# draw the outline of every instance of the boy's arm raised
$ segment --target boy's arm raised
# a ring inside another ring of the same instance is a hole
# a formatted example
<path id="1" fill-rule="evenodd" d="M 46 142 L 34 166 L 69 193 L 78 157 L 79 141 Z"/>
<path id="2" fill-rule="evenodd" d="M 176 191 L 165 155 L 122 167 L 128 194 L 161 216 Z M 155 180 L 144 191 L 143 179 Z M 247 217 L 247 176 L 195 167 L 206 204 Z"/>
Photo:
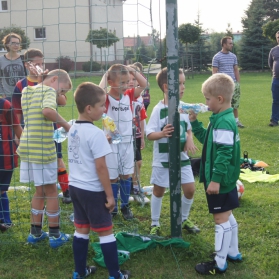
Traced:
<path id="1" fill-rule="evenodd" d="M 108 70 L 103 76 L 99 84 L 99 86 L 105 90 L 107 93 L 107 89 L 106 91 L 108 84 L 108 79 L 107 81 L 108 77 Z"/>
<path id="2" fill-rule="evenodd" d="M 106 194 L 107 199 L 107 203 L 104 205 L 110 210 L 108 211 L 112 212 L 115 206 L 115 202 L 113 194 L 109 177 L 109 175 L 105 160 L 105 156 L 95 159 L 96 169 L 99 179 L 103 187 Z"/>

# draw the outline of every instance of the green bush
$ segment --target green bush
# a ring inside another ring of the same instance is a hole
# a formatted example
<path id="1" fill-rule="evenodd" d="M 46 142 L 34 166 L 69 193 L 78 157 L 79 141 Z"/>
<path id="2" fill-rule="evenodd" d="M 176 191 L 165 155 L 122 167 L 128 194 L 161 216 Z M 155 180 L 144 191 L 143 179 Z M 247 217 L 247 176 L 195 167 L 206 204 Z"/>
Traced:
<path id="1" fill-rule="evenodd" d="M 82 70 L 85 72 L 100 71 L 101 69 L 101 64 L 98 63 L 93 61 L 87 61 L 89 62 L 85 62 L 82 66 Z"/>
<path id="2" fill-rule="evenodd" d="M 59 69 L 62 69 L 66 71 L 67 72 L 69 72 L 71 69 L 74 63 L 74 61 L 68 56 L 60 56 L 55 59 L 55 60 L 58 64 Z"/>

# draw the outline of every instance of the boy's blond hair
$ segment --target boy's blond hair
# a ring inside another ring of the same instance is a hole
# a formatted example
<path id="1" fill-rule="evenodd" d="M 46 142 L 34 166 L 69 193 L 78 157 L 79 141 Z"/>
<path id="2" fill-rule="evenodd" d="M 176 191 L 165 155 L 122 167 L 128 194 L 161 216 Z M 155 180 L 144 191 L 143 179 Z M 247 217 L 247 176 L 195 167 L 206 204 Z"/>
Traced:
<path id="1" fill-rule="evenodd" d="M 86 106 L 90 105 L 94 107 L 96 103 L 100 102 L 101 98 L 101 96 L 103 96 L 106 94 L 104 90 L 99 86 L 91 82 L 82 82 L 76 89 L 74 93 L 74 99 L 76 103 L 77 108 L 79 112 L 79 113 L 83 113 Z"/>
<path id="2" fill-rule="evenodd" d="M 164 84 L 168 84 L 168 82 L 167 75 L 168 71 L 167 67 L 163 68 L 156 76 L 156 78 L 158 85 L 163 92 L 164 92 L 164 88 L 163 86 Z M 184 74 L 183 69 L 179 68 L 179 74 Z"/>
<path id="3" fill-rule="evenodd" d="M 115 64 L 111 66 L 108 70 L 108 80 L 114 81 L 121 76 L 126 75 L 130 74 L 129 73 L 127 70 L 124 65 L 120 64 Z"/>
<path id="4" fill-rule="evenodd" d="M 226 101 L 230 101 L 232 98 L 235 86 L 233 79 L 228 75 L 223 73 L 216 73 L 207 79 L 202 85 L 202 93 L 207 93 L 211 95 L 216 97 L 219 96 L 223 96 L 223 97 Z"/>
<path id="5" fill-rule="evenodd" d="M 56 69 L 51 71 L 45 76 L 44 77 L 44 82 L 48 79 L 54 76 L 58 76 L 58 81 L 64 83 L 68 83 L 69 87 L 69 90 L 73 89 L 72 88 L 72 83 L 71 79 L 69 75 L 65 70 L 60 69 Z"/>

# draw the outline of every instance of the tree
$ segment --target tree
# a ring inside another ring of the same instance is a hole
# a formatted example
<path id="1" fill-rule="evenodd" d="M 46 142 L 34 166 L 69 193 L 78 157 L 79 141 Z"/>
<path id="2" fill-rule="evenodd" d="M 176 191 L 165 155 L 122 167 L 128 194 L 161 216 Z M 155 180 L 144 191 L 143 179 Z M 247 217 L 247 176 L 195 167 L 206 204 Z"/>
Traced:
<path id="1" fill-rule="evenodd" d="M 211 32 L 210 39 L 211 50 L 213 54 L 215 54 L 220 51 L 222 47 L 221 46 L 221 40 L 225 35 L 225 33 L 221 33 L 216 32 L 212 33 Z"/>
<path id="2" fill-rule="evenodd" d="M 233 32 L 232 34 L 232 29 L 230 24 L 229 22 L 226 30 L 225 36 L 228 36 L 232 38 L 232 41 L 234 39 Z"/>
<path id="3" fill-rule="evenodd" d="M 264 8 L 264 0 L 252 0 L 251 4 L 245 12 L 245 16 L 242 20 L 243 30 L 243 34 L 240 45 L 240 48 L 238 52 L 239 64 L 243 70 L 258 70 L 268 68 L 267 62 L 269 53 L 271 46 L 270 40 L 263 36 L 262 27 L 266 22 L 267 12 Z"/>
<path id="4" fill-rule="evenodd" d="M 185 43 L 186 49 L 186 55 L 188 55 L 188 44 L 194 43 L 198 41 L 200 36 L 200 28 L 189 23 L 185 24 L 183 24 L 178 27 L 178 36 L 179 40 L 181 43 Z M 187 61 L 187 69 L 188 67 L 188 58 Z"/>
<path id="5" fill-rule="evenodd" d="M 265 0 L 263 3 L 263 7 L 266 12 L 267 19 L 271 21 L 277 20 L 279 17 L 279 0 Z"/>
<path id="6" fill-rule="evenodd" d="M 28 48 L 30 44 L 30 40 L 26 35 L 24 30 L 19 27 L 15 25 L 12 25 L 8 27 L 3 27 L 0 31 L 0 49 L 4 48 L 4 46 L 2 42 L 3 38 L 7 35 L 11 33 L 15 33 L 21 36 L 22 41 L 21 42 L 21 47 L 22 49 L 26 49 Z"/>
<path id="7" fill-rule="evenodd" d="M 100 48 L 101 58 L 101 65 L 102 63 L 102 48 L 107 48 L 119 41 L 119 39 L 114 33 L 110 32 L 108 32 L 108 30 L 104 28 L 103 28 L 99 30 L 89 30 L 88 36 L 87 37 L 85 41 L 97 46 L 97 48 Z"/>
<path id="8" fill-rule="evenodd" d="M 276 41 L 275 35 L 278 30 L 279 32 L 279 19 L 272 21 L 270 21 L 264 25 L 263 24 L 262 30 L 263 28 L 263 35 L 268 38 L 273 42 L 277 42 Z"/>

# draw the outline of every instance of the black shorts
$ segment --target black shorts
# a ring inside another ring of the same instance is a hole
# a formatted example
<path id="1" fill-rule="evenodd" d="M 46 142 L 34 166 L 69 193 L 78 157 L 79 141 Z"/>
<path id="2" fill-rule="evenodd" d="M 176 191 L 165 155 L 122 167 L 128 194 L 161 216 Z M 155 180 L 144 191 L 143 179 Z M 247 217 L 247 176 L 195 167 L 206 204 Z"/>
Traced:
<path id="1" fill-rule="evenodd" d="M 236 186 L 231 192 L 223 194 L 221 194 L 213 195 L 215 194 L 209 195 L 206 192 L 206 196 L 208 205 L 209 213 L 215 214 L 216 213 L 220 213 L 232 210 L 238 207 L 239 207 L 239 203 L 237 190 Z"/>
<path id="2" fill-rule="evenodd" d="M 135 159 L 136 161 L 140 161 L 142 160 L 141 149 L 141 138 L 136 138 L 136 144 Z"/>
<path id="3" fill-rule="evenodd" d="M 74 211 L 74 223 L 77 228 L 89 228 L 95 232 L 107 231 L 113 228 L 112 222 L 111 215 L 109 211 L 105 206 L 106 200 L 106 195 L 104 191 L 100 192 L 94 192 L 85 190 L 69 185 L 69 189 L 71 198 L 73 203 Z"/>
<path id="4" fill-rule="evenodd" d="M 7 191 L 10 185 L 11 179 L 12 179 L 13 171 L 14 170 L 3 170 L 3 168 L 0 172 L 0 191 Z"/>

